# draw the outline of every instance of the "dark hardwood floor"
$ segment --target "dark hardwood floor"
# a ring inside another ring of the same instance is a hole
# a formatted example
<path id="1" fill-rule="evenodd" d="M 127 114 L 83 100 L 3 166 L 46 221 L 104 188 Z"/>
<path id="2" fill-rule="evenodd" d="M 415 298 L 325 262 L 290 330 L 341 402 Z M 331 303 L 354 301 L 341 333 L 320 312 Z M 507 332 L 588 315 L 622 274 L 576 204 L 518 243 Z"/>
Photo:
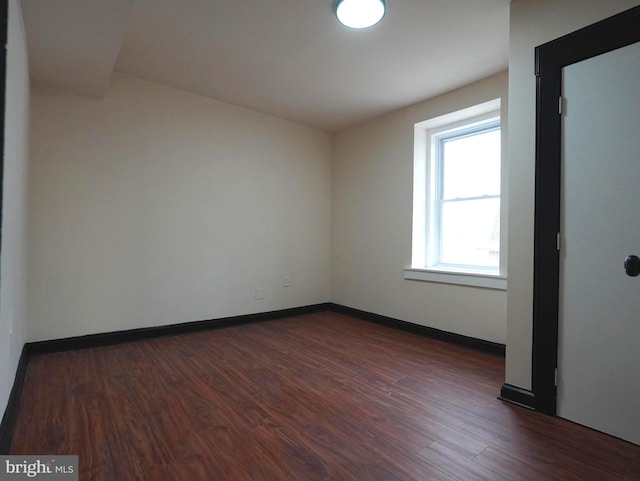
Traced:
<path id="1" fill-rule="evenodd" d="M 640 480 L 640 447 L 564 421 L 503 403 L 495 399 L 505 378 L 503 359 L 326 311 L 297 317 L 100 348 L 34 356 L 28 368 L 11 450 L 12 454 L 79 454 L 81 480 L 286 481 L 343 480 L 347 481 L 502 480 Z"/>

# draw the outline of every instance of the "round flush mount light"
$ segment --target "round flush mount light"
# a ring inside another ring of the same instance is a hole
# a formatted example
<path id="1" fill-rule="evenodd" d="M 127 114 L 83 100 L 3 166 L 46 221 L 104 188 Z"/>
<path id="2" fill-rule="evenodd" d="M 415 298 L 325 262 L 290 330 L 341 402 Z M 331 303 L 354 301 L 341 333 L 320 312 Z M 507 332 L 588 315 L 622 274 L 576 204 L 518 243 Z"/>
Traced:
<path id="1" fill-rule="evenodd" d="M 336 15 L 339 21 L 345 26 L 356 29 L 361 29 L 370 27 L 378 23 L 382 19 L 385 14 L 386 6 L 384 0 L 337 0 L 336 7 Z"/>

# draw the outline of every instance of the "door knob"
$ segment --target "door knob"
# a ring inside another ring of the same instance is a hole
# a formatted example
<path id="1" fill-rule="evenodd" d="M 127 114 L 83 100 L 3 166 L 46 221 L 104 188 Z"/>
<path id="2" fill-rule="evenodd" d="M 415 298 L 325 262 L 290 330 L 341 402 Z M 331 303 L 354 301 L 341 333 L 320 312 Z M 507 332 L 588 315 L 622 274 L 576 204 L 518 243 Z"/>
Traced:
<path id="1" fill-rule="evenodd" d="M 624 265 L 625 271 L 628 276 L 636 277 L 636 276 L 640 275 L 640 258 L 635 255 L 630 255 L 625 258 Z"/>

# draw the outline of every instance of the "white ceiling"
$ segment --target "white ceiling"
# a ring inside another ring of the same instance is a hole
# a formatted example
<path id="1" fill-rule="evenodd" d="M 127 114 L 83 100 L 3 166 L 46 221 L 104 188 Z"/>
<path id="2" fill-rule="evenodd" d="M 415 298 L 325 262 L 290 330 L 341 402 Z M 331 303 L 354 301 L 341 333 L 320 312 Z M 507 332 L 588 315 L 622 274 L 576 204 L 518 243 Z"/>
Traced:
<path id="1" fill-rule="evenodd" d="M 335 0 L 21 0 L 24 17 L 32 80 L 96 97 L 104 96 L 112 71 L 116 71 L 331 131 L 448 91 L 505 69 L 508 55 L 509 0 L 387 0 L 387 14 L 381 23 L 367 30 L 357 31 L 340 26 L 333 13 Z"/>

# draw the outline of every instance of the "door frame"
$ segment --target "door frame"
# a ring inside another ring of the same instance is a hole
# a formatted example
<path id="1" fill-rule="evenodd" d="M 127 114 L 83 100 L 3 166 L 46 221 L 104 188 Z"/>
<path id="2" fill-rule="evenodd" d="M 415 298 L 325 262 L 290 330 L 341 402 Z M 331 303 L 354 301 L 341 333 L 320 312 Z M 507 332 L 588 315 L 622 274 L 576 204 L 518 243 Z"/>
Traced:
<path id="1" fill-rule="evenodd" d="M 562 91 L 562 68 L 567 66 L 640 41 L 640 6 L 638 6 L 535 48 L 536 101 L 535 213 L 534 236 L 533 342 L 532 347 L 532 385 L 531 408 L 555 416 L 557 399 L 556 374 L 558 350 L 559 264 L 558 235 L 560 231 L 561 169 L 561 130 L 560 99 Z"/>
<path id="2" fill-rule="evenodd" d="M 3 194 L 4 170 L 4 150 L 6 114 L 6 86 L 7 68 L 8 42 L 8 23 L 9 9 L 8 0 L 0 0 L 0 45 L 7 46 L 7 48 L 3 48 L 0 54 L 0 147 L 0 251 L 2 243 L 2 228 Z"/>

